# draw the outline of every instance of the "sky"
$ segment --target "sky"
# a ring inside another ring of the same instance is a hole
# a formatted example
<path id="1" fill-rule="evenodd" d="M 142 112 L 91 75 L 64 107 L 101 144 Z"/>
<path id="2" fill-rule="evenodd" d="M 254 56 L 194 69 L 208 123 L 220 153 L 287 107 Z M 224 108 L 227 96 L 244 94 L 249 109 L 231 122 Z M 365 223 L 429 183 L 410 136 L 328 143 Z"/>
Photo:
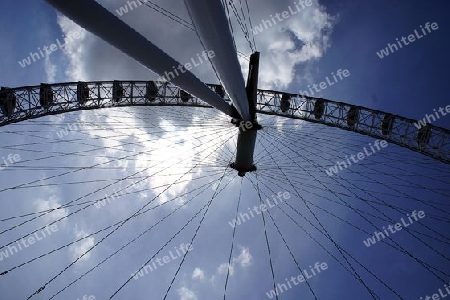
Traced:
<path id="1" fill-rule="evenodd" d="M 222 299 L 228 259 L 231 263 L 228 291 L 230 299 L 263 299 L 273 286 L 271 264 L 278 284 L 300 272 L 317 262 L 326 262 L 329 268 L 311 279 L 311 286 L 320 299 L 372 298 L 362 282 L 342 267 L 348 259 L 366 283 L 383 299 L 399 299 L 378 278 L 392 286 L 406 299 L 419 299 L 444 287 L 441 277 L 450 285 L 448 248 L 448 184 L 450 180 L 448 166 L 394 145 L 334 177 L 327 176 L 324 170 L 351 153 L 358 153 L 374 139 L 298 121 L 261 117 L 261 123 L 266 127 L 257 144 L 256 155 L 260 171 L 241 181 L 224 168 L 234 155 L 233 129 L 223 115 L 210 111 L 159 108 L 153 111 L 129 109 L 65 114 L 60 117 L 46 117 L 2 127 L 1 157 L 19 153 L 21 160 L 1 171 L 2 229 L 18 226 L 0 234 L 2 246 L 29 231 L 62 218 L 52 235 L 0 263 L 0 272 L 126 218 L 150 199 L 168 206 L 156 209 L 144 217 L 134 218 L 101 243 L 108 231 L 88 238 L 11 272 L 0 284 L 0 299 L 25 299 L 98 241 L 102 244 L 53 281 L 36 299 L 47 299 L 164 216 L 189 200 L 182 194 L 203 187 L 207 189 L 166 222 L 75 284 L 58 294 L 57 299 L 80 299 L 85 295 L 106 299 L 211 199 L 215 199 L 202 224 L 201 213 L 156 256 L 161 257 L 194 239 L 192 251 L 187 252 L 186 263 L 177 271 L 182 255 L 138 280 L 133 280 L 117 295 L 118 299 L 161 299 L 176 272 L 169 299 Z M 413 119 L 420 119 L 449 104 L 446 89 L 450 26 L 447 16 L 448 1 L 399 1 L 313 0 L 311 4 L 253 36 L 261 56 L 259 88 L 298 93 L 313 91 L 310 95 L 389 112 Z M 0 5 L 5 13 L 0 20 L 0 70 L 0 85 L 9 87 L 32 86 L 42 83 L 112 80 L 153 80 L 159 76 L 74 23 L 42 0 L 3 0 Z M 196 33 L 147 7 L 140 6 L 120 16 L 117 11 L 128 2 L 121 0 L 97 0 L 106 8 L 181 63 L 189 62 L 203 51 Z M 296 209 L 286 208 L 300 223 L 294 224 L 277 208 L 272 209 L 275 223 L 267 213 L 238 226 L 231 256 L 230 250 L 233 228 L 226 223 L 235 218 L 238 199 L 243 199 L 240 212 L 260 201 L 255 183 L 260 182 L 263 199 L 288 190 Z M 367 247 L 361 242 L 377 229 L 392 224 L 407 213 L 422 208 L 428 216 L 409 234 L 398 232 L 389 244 L 378 244 Z M 81 204 L 64 208 L 35 220 L 26 216 L 11 220 L 5 218 L 41 211 L 74 201 L 94 201 L 136 182 L 143 178 L 142 191 L 117 195 L 119 200 L 99 208 L 93 206 L 74 213 Z M 276 14 L 294 8 L 294 0 L 248 0 L 253 26 L 259 26 Z M 428 23 L 437 23 L 438 28 L 382 58 L 380 51 Z M 157 4 L 188 21 L 189 16 L 182 0 L 154 0 Z M 304 283 L 283 293 L 281 299 L 314 299 Z M 219 82 L 208 62 L 193 69 L 193 73 L 206 83 Z M 237 49 L 248 56 L 252 52 L 237 23 L 233 21 Z M 59 42 L 65 46 L 33 62 L 29 54 Z M 317 92 L 311 87 L 332 78 L 341 70 L 350 73 Z M 95 162 L 103 165 L 62 175 L 61 169 L 88 166 Z M 450 117 L 443 116 L 432 124 L 450 129 Z M 63 135 L 60 130 L 74 123 L 88 125 Z M 327 237 L 326 231 L 352 254 L 344 257 L 339 247 Z M 240 56 L 243 77 L 247 76 L 248 62 Z M 417 261 L 422 260 L 438 269 L 425 270 Z M 267 238 L 273 246 L 268 261 Z M 297 260 L 292 261 L 286 240 Z M 279 224 L 285 239 L 281 238 L 275 224 Z M 401 244 L 408 253 L 392 248 Z M 387 203 L 395 203 L 398 210 L 386 207 Z M 178 177 L 182 175 L 183 183 L 172 184 Z M 22 183 L 24 188 L 12 188 Z"/>

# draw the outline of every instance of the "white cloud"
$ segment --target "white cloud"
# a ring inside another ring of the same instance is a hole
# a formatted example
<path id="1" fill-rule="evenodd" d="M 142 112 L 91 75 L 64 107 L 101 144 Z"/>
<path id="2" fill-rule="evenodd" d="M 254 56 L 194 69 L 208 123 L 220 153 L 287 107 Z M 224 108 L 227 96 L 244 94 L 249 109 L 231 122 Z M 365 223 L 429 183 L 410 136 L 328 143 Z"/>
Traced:
<path id="1" fill-rule="evenodd" d="M 298 65 L 302 64 L 305 68 L 311 63 L 322 57 L 325 52 L 331 45 L 331 41 L 330 37 L 336 19 L 326 12 L 326 8 L 315 1 L 314 0 L 312 6 L 306 8 L 302 11 L 271 27 L 256 35 L 255 38 L 258 49 L 261 53 L 260 73 L 260 87 L 270 89 L 281 89 L 285 88 L 297 78 L 295 72 Z M 253 1 L 249 1 L 252 8 L 252 14 L 253 26 L 261 25 L 263 20 L 269 20 L 270 16 L 288 9 L 289 6 L 293 6 L 293 1 L 287 0 L 275 1 L 277 2 L 269 1 L 264 2 L 258 1 L 259 6 L 251 5 Z M 242 68 L 247 72 L 247 62 L 242 59 L 241 64 Z M 238 44 L 238 48 L 243 47 L 246 41 L 243 38 Z M 310 81 L 313 79 L 307 76 Z"/>
<path id="2" fill-rule="evenodd" d="M 232 264 L 224 263 L 223 263 L 219 266 L 217 270 L 218 274 L 222 275 L 226 275 L 229 268 L 229 273 L 232 277 L 235 273 L 235 264 L 237 264 L 240 266 L 244 268 L 250 266 L 253 260 L 253 258 L 249 251 L 249 249 L 245 247 L 240 246 L 241 251 L 239 255 L 238 256 L 233 258 L 233 260 Z"/>
<path id="3" fill-rule="evenodd" d="M 192 275 L 192 279 L 197 280 L 203 281 L 205 278 L 205 276 L 204 271 L 199 268 L 195 268 L 195 270 L 194 270 Z"/>
<path id="4" fill-rule="evenodd" d="M 179 297 L 180 295 L 180 300 L 196 300 L 198 299 L 195 293 L 187 288 L 185 287 L 183 287 L 178 290 Z"/>
<path id="5" fill-rule="evenodd" d="M 57 196 L 53 195 L 46 199 L 38 198 L 34 203 L 35 208 L 36 206 L 36 211 L 44 211 L 52 209 L 54 209 L 61 206 L 62 205 L 59 200 L 60 200 Z M 48 223 L 59 219 L 67 216 L 68 214 L 68 210 L 63 208 L 62 209 L 58 209 L 51 212 L 45 215 L 45 221 Z"/>
<path id="6" fill-rule="evenodd" d="M 311 6 L 255 36 L 257 47 L 261 53 L 260 76 L 260 88 L 285 88 L 296 79 L 303 79 L 295 73 L 297 66 L 301 64 L 306 68 L 309 63 L 321 58 L 331 44 L 330 36 L 336 19 L 328 13 L 325 7 L 314 1 Z M 100 80 L 123 79 L 155 79 L 159 77 L 119 51 L 91 34 L 84 32 L 81 38 L 68 43 L 65 51 L 70 67 L 66 72 L 69 80 Z M 142 5 L 120 18 L 181 63 L 188 62 L 203 50 L 195 33 L 154 11 L 146 6 Z M 269 20 L 270 16 L 288 9 L 293 4 L 292 0 L 267 1 L 249 0 L 251 18 L 254 26 L 261 24 L 262 20 Z M 192 72 L 206 82 L 217 82 L 216 77 L 210 64 L 206 63 L 194 68 Z M 234 24 L 236 44 L 239 51 L 247 54 L 251 52 L 247 42 L 238 26 Z M 178 2 L 165 5 L 176 15 L 190 22 L 183 0 Z M 59 17 L 58 22 L 64 33 L 79 30 L 78 26 L 71 21 L 64 17 Z M 105 0 L 97 0 L 114 14 L 120 3 Z M 245 77 L 248 69 L 248 61 L 242 59 L 241 64 Z"/>
<path id="7" fill-rule="evenodd" d="M 57 67 L 56 65 L 51 63 L 50 57 L 51 56 L 47 55 L 45 57 L 45 70 L 47 78 L 47 82 L 51 83 L 55 82 Z"/>
<path id="8" fill-rule="evenodd" d="M 62 49 L 68 61 L 69 68 L 65 70 L 65 74 L 68 80 L 75 81 L 84 80 L 88 77 L 87 73 L 88 65 L 84 63 L 88 55 L 87 50 L 91 40 L 95 39 L 94 36 L 66 17 L 58 14 L 57 21 L 64 35 L 64 41 L 60 41 L 64 45 Z"/>
<path id="9" fill-rule="evenodd" d="M 94 246 L 95 242 L 95 239 L 92 235 L 91 237 L 84 239 L 81 241 L 75 244 L 70 246 L 71 259 L 76 259 L 79 257 L 93 246 Z M 74 229 L 75 239 L 76 240 L 81 238 L 87 235 L 87 234 L 84 230 L 80 229 L 79 230 L 77 224 Z M 90 258 L 91 253 L 90 252 L 83 256 L 83 258 L 79 260 L 81 261 L 86 260 Z"/>
<path id="10" fill-rule="evenodd" d="M 234 270 L 235 272 L 233 265 L 231 265 L 227 263 L 222 263 L 218 268 L 218 273 L 224 275 L 225 273 L 226 275 L 229 267 L 229 273 L 231 276 L 234 275 Z"/>
<path id="11" fill-rule="evenodd" d="M 241 252 L 238 257 L 233 258 L 233 262 L 234 262 L 238 263 L 241 267 L 247 267 L 251 265 L 253 257 L 252 256 L 249 251 L 249 249 L 241 246 Z"/>

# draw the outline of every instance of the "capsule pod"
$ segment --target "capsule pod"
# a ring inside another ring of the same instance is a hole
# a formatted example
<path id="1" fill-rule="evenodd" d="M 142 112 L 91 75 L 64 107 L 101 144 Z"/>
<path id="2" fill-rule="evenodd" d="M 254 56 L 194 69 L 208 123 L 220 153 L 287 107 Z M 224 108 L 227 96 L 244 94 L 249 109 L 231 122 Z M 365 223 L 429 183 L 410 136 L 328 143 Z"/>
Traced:
<path id="1" fill-rule="evenodd" d="M 11 117 L 16 107 L 16 97 L 14 93 L 9 89 L 5 87 L 1 87 L 0 92 L 0 108 L 3 114 L 7 116 L 7 117 Z"/>
<path id="2" fill-rule="evenodd" d="M 183 102 L 188 102 L 192 97 L 189 93 L 183 90 L 180 90 L 180 97 Z"/>
<path id="3" fill-rule="evenodd" d="M 159 98 L 159 91 L 157 86 L 155 82 L 153 81 L 149 81 L 146 85 L 146 98 L 150 101 L 155 101 L 158 96 Z"/>
<path id="4" fill-rule="evenodd" d="M 114 81 L 113 84 L 113 99 L 115 102 L 119 102 L 124 96 L 124 91 L 125 93 L 122 83 L 118 81 Z"/>
<path id="5" fill-rule="evenodd" d="M 77 100 L 80 104 L 84 104 L 89 98 L 90 94 L 89 88 L 87 82 L 78 82 L 77 87 Z"/>
<path id="6" fill-rule="evenodd" d="M 394 121 L 394 116 L 390 114 L 386 114 L 384 118 L 381 125 L 381 130 L 383 135 L 388 135 L 391 133 Z"/>
<path id="7" fill-rule="evenodd" d="M 325 110 L 325 104 L 323 100 L 317 99 L 314 105 L 313 113 L 316 120 L 320 119 L 323 117 Z"/>
<path id="8" fill-rule="evenodd" d="M 290 96 L 287 94 L 283 94 L 281 98 L 280 105 L 280 109 L 283 113 L 287 112 L 290 108 Z"/>
<path id="9" fill-rule="evenodd" d="M 359 118 L 360 114 L 359 109 L 356 108 L 358 107 L 352 106 L 349 110 L 347 116 L 347 125 L 350 127 L 354 127 L 356 123 L 360 122 L 359 121 Z"/>
<path id="10" fill-rule="evenodd" d="M 431 127 L 427 124 L 426 126 L 422 126 L 419 130 L 418 132 L 417 139 L 418 144 L 428 144 L 430 140 L 431 134 Z"/>
<path id="11" fill-rule="evenodd" d="M 215 92 L 219 97 L 224 98 L 225 96 L 225 92 L 224 88 L 220 85 L 216 85 L 215 88 Z"/>
<path id="12" fill-rule="evenodd" d="M 48 84 L 41 83 L 40 88 L 40 105 L 45 108 L 47 108 L 53 104 L 54 102 L 54 93 L 50 85 Z"/>

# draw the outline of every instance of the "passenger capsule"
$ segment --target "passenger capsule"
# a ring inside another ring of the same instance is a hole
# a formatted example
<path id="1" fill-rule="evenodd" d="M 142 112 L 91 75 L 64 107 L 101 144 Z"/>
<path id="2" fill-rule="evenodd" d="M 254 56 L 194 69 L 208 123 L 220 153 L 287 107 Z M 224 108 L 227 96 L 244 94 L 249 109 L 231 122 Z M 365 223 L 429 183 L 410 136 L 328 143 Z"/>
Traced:
<path id="1" fill-rule="evenodd" d="M 318 99 L 316 102 L 315 101 L 313 113 L 316 120 L 320 119 L 323 117 L 325 110 L 325 104 L 323 100 Z"/>
<path id="2" fill-rule="evenodd" d="M 184 101 L 185 103 L 189 101 L 192 97 L 189 93 L 183 90 L 180 90 L 180 97 L 183 103 Z"/>
<path id="3" fill-rule="evenodd" d="M 87 82 L 78 82 L 77 87 L 77 99 L 80 104 L 83 104 L 89 99 L 90 93 L 89 89 L 88 84 Z"/>
<path id="4" fill-rule="evenodd" d="M 47 108 L 53 104 L 54 102 L 54 93 L 50 85 L 48 84 L 41 83 L 40 88 L 40 105 L 45 108 Z"/>
<path id="5" fill-rule="evenodd" d="M 390 114 L 386 114 L 384 118 L 381 125 L 381 130 L 383 135 L 390 135 L 391 133 L 394 121 L 394 116 Z"/>
<path id="6" fill-rule="evenodd" d="M 283 94 L 280 103 L 280 108 L 283 113 L 287 112 L 290 108 L 290 95 L 286 94 Z"/>
<path id="7" fill-rule="evenodd" d="M 153 81 L 149 81 L 146 86 L 146 98 L 150 101 L 152 102 L 156 100 L 157 97 L 159 97 L 159 91 L 157 86 L 155 82 Z"/>
<path id="8" fill-rule="evenodd" d="M 359 109 L 356 108 L 358 107 L 352 106 L 349 110 L 347 116 L 347 125 L 350 127 L 354 127 L 356 123 L 360 122 L 359 121 L 359 118 L 360 114 Z"/>
<path id="9" fill-rule="evenodd" d="M 122 83 L 118 81 L 114 81 L 113 84 L 113 99 L 115 102 L 119 102 L 124 96 L 124 89 Z"/>
<path id="10" fill-rule="evenodd" d="M 16 107 L 16 97 L 14 93 L 9 89 L 5 87 L 1 87 L 0 92 L 0 108 L 3 114 L 7 116 L 7 117 L 11 117 Z"/>

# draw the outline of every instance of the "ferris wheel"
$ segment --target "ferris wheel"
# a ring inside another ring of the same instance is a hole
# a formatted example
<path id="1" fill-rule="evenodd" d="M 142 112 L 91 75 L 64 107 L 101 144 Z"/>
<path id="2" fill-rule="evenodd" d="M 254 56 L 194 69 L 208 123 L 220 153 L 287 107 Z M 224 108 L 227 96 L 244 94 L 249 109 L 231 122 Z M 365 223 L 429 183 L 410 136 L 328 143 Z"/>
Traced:
<path id="1" fill-rule="evenodd" d="M 227 52 L 212 61 L 221 83 L 205 85 L 187 71 L 170 81 L 122 81 L 70 82 L 1 89 L 0 96 L 2 149 L 0 194 L 4 205 L 12 208 L 13 214 L 1 215 L 0 278 L 6 299 L 64 299 L 73 294 L 99 299 L 333 299 L 353 298 L 370 299 L 404 299 L 419 298 L 436 285 L 442 294 L 450 289 L 449 236 L 450 131 L 433 125 L 417 128 L 413 120 L 386 112 L 325 99 L 257 88 L 258 54 L 251 56 L 247 84 L 236 74 L 238 64 L 229 29 L 200 26 L 206 9 L 215 10 L 214 16 L 226 16 L 221 3 L 213 0 L 208 6 L 185 0 L 204 48 Z M 117 30 L 111 34 L 109 22 L 99 27 L 88 15 L 107 18 L 108 12 L 93 1 L 84 0 L 79 2 L 47 1 L 143 64 L 151 64 L 161 74 L 176 62 L 160 53 L 156 67 L 145 49 L 134 44 L 122 45 Z M 230 33 L 217 44 L 213 39 L 214 29 Z M 421 277 L 422 286 L 411 286 L 410 280 Z M 145 41 L 148 50 L 158 51 Z"/>

